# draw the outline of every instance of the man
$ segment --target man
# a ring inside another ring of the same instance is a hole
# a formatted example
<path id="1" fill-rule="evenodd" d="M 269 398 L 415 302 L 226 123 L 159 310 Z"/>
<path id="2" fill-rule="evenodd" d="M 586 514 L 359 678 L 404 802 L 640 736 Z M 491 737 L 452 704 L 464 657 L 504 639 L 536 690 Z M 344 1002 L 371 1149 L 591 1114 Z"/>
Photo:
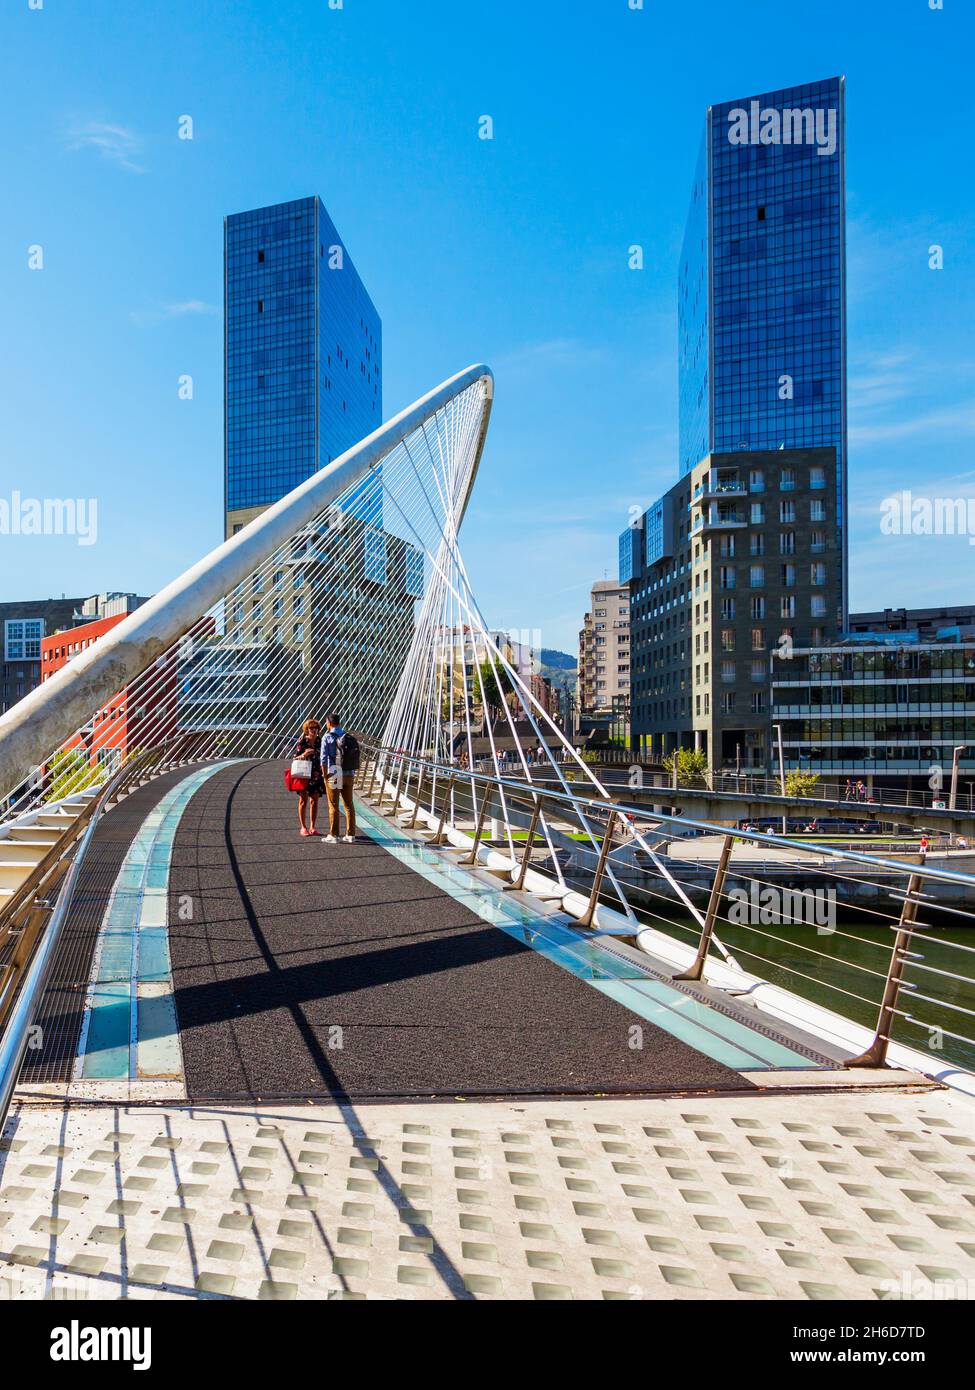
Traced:
<path id="1" fill-rule="evenodd" d="M 342 729 L 338 712 L 332 712 L 327 717 L 327 733 L 322 741 L 321 754 L 329 812 L 329 833 L 325 838 L 326 843 L 335 844 L 340 837 L 340 801 L 345 804 L 347 834 L 341 837 L 347 843 L 354 843 L 356 833 L 356 822 L 353 795 L 355 773 L 358 769 L 358 743 Z"/>

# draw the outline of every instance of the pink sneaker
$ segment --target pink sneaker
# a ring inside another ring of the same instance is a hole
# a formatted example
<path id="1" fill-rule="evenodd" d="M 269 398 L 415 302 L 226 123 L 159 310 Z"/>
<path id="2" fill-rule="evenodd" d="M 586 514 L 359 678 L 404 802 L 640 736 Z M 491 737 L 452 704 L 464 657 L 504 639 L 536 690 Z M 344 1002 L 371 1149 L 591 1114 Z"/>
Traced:
<path id="1" fill-rule="evenodd" d="M 307 832 L 310 837 L 321 837 L 321 832 L 316 829 L 318 828 L 313 828 Z"/>
<path id="2" fill-rule="evenodd" d="M 303 827 L 299 830 L 300 837 L 306 837 L 311 833 Z"/>

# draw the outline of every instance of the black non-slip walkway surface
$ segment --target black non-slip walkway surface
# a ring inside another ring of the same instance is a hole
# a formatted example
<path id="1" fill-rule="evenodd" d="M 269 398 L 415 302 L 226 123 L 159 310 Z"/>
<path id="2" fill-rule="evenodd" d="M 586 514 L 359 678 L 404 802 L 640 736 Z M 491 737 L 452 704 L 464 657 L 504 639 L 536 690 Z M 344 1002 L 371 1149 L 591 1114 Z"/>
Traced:
<path id="1" fill-rule="evenodd" d="M 195 769 L 186 767 L 161 775 L 125 798 L 103 816 L 96 828 L 81 868 L 71 909 L 68 914 L 38 1018 L 42 1048 L 27 1051 L 21 1077 L 23 1084 L 70 1080 L 76 1056 L 95 944 L 111 892 L 128 848 L 143 821 L 168 790 Z"/>
<path id="2" fill-rule="evenodd" d="M 192 1099 L 309 1097 L 454 1096 L 557 1093 L 578 1094 L 748 1088 L 746 1079 L 671 1037 L 478 917 L 373 841 L 333 845 L 297 835 L 296 800 L 283 789 L 279 764 L 246 764 L 217 773 L 192 797 L 176 834 L 170 883 L 170 946 L 188 1093 Z M 631 1049 L 629 1027 L 639 1020 L 644 1030 L 644 1049 Z"/>

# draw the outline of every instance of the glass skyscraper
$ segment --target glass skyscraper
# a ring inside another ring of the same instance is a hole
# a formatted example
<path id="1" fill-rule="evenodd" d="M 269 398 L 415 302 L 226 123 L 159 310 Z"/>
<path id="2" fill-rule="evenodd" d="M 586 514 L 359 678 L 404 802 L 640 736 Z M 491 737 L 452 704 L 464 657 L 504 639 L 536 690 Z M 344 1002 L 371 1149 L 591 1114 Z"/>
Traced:
<path id="1" fill-rule="evenodd" d="M 382 423 L 381 320 L 321 199 L 315 196 L 225 217 L 225 511 L 228 536 Z M 381 503 L 377 500 L 364 520 L 381 526 Z"/>
<path id="2" fill-rule="evenodd" d="M 844 78 L 834 78 L 717 104 L 708 110 L 695 175 L 679 270 L 679 438 L 681 475 L 687 473 L 709 454 L 827 448 L 835 451 L 836 521 L 843 572 L 841 586 L 843 613 L 847 613 L 846 540 L 847 516 L 846 455 L 844 116 Z"/>

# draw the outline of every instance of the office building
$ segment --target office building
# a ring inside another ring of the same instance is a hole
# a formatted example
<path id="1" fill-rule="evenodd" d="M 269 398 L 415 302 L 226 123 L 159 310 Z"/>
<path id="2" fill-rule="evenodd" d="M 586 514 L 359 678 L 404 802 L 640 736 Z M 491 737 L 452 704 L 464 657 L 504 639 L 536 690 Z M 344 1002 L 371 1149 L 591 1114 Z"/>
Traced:
<path id="1" fill-rule="evenodd" d="M 959 774 L 967 801 L 975 785 L 975 642 L 877 643 L 867 640 L 811 649 L 796 649 L 787 658 L 772 655 L 772 722 L 781 723 L 785 767 L 820 774 L 824 781 L 852 778 L 887 787 L 919 787 L 927 794 L 947 793 L 955 749 L 960 747 Z"/>
<path id="2" fill-rule="evenodd" d="M 947 641 L 975 641 L 975 605 L 964 605 L 912 609 L 900 608 L 850 613 L 847 630 L 849 634 L 863 637 L 874 636 L 878 639 L 899 642 L 938 640 Z"/>
<path id="3" fill-rule="evenodd" d="M 315 196 L 225 217 L 225 534 L 229 536 L 382 423 L 381 320 L 321 199 Z M 372 499 L 362 519 L 381 525 L 381 502 Z"/>
<path id="4" fill-rule="evenodd" d="M 633 625 L 633 737 L 646 751 L 664 755 L 677 745 L 704 749 L 712 766 L 765 767 L 768 760 L 769 652 L 782 644 L 829 642 L 844 627 L 846 608 L 846 455 L 844 79 L 832 79 L 728 102 L 709 108 L 697 163 L 678 276 L 679 481 L 620 536 L 620 581 L 629 587 Z"/>

